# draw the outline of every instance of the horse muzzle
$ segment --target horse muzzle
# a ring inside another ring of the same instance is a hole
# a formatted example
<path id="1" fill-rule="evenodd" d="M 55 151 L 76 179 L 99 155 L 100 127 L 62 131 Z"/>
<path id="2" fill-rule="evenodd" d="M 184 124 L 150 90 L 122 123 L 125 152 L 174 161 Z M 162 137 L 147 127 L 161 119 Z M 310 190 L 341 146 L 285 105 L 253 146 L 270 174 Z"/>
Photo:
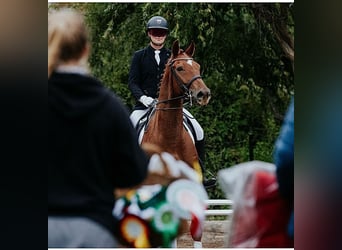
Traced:
<path id="1" fill-rule="evenodd" d="M 202 89 L 198 91 L 192 95 L 193 97 L 199 105 L 204 106 L 208 104 L 211 97 L 211 94 L 210 89 L 206 88 L 207 89 Z"/>

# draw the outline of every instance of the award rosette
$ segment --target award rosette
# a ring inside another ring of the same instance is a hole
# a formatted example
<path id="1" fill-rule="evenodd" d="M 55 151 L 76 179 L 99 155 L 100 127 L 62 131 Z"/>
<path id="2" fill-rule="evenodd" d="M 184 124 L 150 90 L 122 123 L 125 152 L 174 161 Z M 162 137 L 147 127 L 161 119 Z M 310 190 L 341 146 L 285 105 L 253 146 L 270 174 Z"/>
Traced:
<path id="1" fill-rule="evenodd" d="M 175 238 L 186 230 L 188 220 L 198 219 L 198 223 L 193 225 L 192 231 L 201 231 L 201 225 L 205 217 L 204 212 L 206 208 L 205 200 L 209 198 L 203 186 L 196 181 L 183 178 L 178 178 L 166 184 L 154 184 L 144 185 L 137 189 L 129 191 L 123 196 L 117 199 L 112 213 L 115 218 L 119 221 L 119 239 L 124 246 L 139 248 L 155 248 L 160 247 L 167 248 L 171 248 Z"/>
<path id="2" fill-rule="evenodd" d="M 145 220 L 135 215 L 131 214 L 127 214 L 120 220 L 120 224 L 119 224 L 121 236 L 128 245 L 133 247 L 136 248 L 150 248 L 151 246 L 149 240 L 149 227 Z"/>
<path id="3" fill-rule="evenodd" d="M 185 179 L 181 179 L 174 182 L 169 185 L 166 194 L 166 199 L 174 209 L 175 213 L 181 218 L 188 220 L 192 218 L 192 214 L 200 208 L 204 211 L 206 207 L 205 201 L 208 197 L 206 192 L 202 185 L 198 183 Z"/>

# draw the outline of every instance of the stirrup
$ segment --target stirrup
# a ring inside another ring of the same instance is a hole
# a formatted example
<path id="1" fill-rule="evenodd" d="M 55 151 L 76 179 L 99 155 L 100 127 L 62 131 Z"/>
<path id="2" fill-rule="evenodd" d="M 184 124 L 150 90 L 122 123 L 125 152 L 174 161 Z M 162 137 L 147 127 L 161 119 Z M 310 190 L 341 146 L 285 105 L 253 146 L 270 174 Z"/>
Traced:
<path id="1" fill-rule="evenodd" d="M 205 179 L 204 177 L 202 184 L 203 182 L 203 186 L 207 189 L 208 189 L 212 188 L 216 186 L 217 182 L 216 178 Z"/>

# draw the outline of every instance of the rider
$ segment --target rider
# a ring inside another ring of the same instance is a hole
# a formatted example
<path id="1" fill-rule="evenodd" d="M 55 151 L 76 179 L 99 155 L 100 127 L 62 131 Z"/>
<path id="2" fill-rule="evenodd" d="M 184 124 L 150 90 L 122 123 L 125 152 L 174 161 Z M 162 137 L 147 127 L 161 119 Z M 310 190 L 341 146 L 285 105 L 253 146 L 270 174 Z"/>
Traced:
<path id="1" fill-rule="evenodd" d="M 133 111 L 130 117 L 135 128 L 139 121 L 153 104 L 159 93 L 159 87 L 165 67 L 167 61 L 171 54 L 171 50 L 164 47 L 165 42 L 168 32 L 168 24 L 165 18 L 158 16 L 153 16 L 148 22 L 146 28 L 146 32 L 150 40 L 149 45 L 143 49 L 136 51 L 132 58 L 129 74 L 128 86 L 136 101 Z M 204 144 L 204 132 L 201 126 L 188 110 L 183 107 L 183 112 L 190 122 L 195 131 L 195 144 L 200 160 L 202 171 L 204 173 L 204 161 L 205 157 Z M 215 178 L 208 179 L 204 178 L 203 183 L 205 187 L 212 187 L 217 183 Z M 159 56 L 159 62 L 158 64 L 156 57 Z"/>

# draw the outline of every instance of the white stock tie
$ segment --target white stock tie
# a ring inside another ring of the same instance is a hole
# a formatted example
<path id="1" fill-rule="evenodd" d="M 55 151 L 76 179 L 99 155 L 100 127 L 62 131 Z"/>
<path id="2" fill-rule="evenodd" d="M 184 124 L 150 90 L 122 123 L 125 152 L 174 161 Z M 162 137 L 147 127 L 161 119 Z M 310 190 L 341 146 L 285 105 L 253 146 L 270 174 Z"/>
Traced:
<path id="1" fill-rule="evenodd" d="M 159 56 L 160 50 L 155 50 L 155 58 L 158 65 L 159 65 L 160 61 L 160 57 Z"/>

